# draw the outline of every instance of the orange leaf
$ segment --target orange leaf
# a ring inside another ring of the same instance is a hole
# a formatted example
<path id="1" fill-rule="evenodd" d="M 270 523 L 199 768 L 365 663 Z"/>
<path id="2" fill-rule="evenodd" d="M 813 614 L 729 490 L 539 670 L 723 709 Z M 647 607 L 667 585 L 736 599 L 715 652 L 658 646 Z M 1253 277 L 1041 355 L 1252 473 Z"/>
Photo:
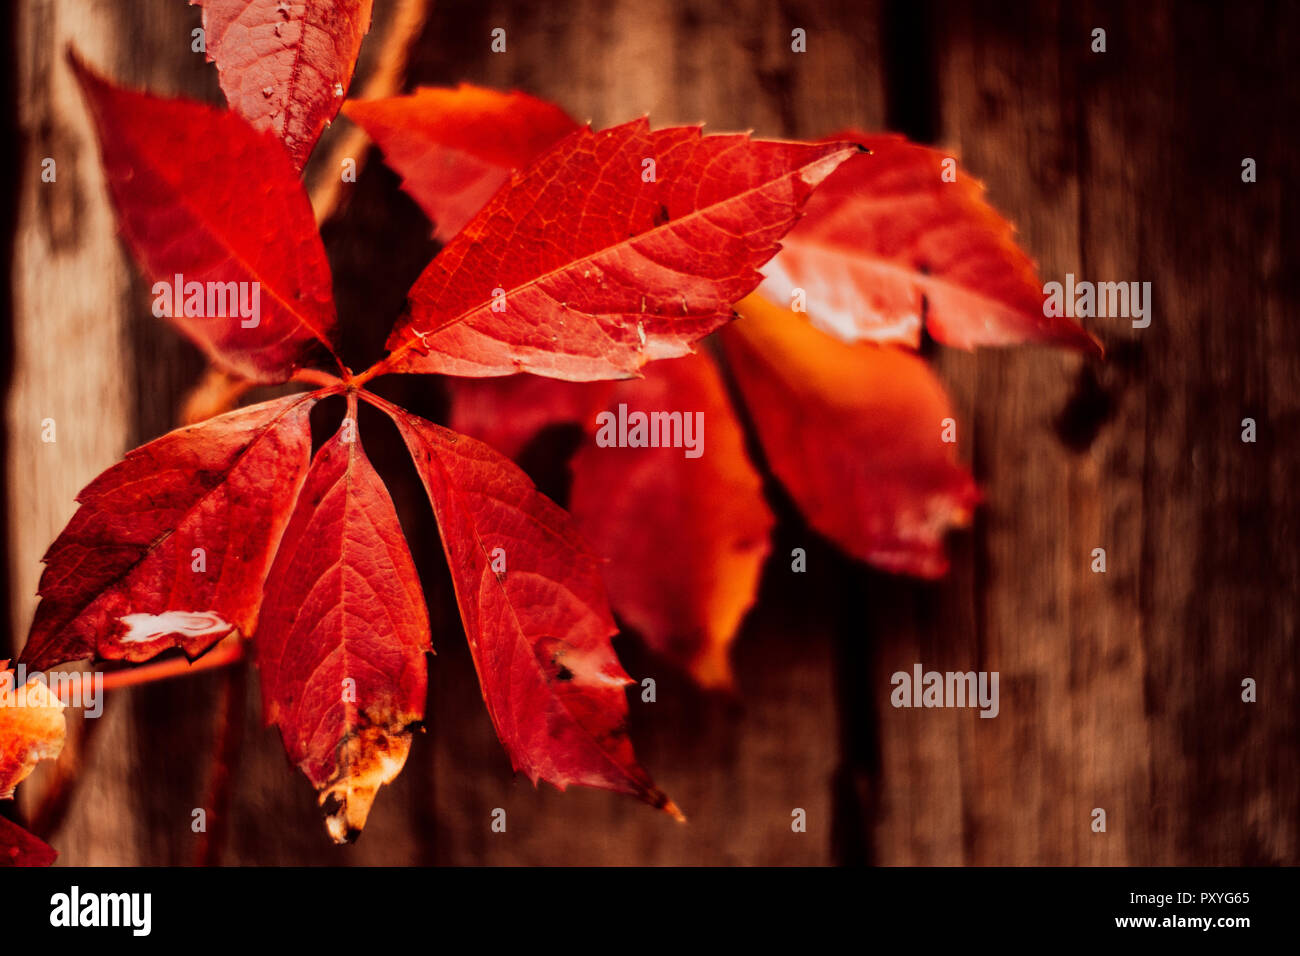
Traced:
<path id="1" fill-rule="evenodd" d="M 1100 354 L 1097 340 L 1067 318 L 1044 316 L 1044 297 L 1033 261 L 1015 244 L 1015 229 L 985 200 L 983 185 L 954 166 L 947 180 L 944 153 L 908 142 L 903 137 L 849 132 L 830 139 L 855 141 L 873 152 L 850 158 L 828 177 L 807 203 L 804 218 L 784 237 L 782 250 L 766 267 L 761 293 L 777 305 L 791 308 L 795 288 L 804 290 L 809 318 L 818 327 L 848 341 L 867 340 L 918 347 L 923 313 L 929 333 L 938 341 L 959 347 L 1037 342 L 1065 345 Z"/>
<path id="2" fill-rule="evenodd" d="M 774 520 L 763 499 L 761 479 L 745 453 L 743 433 L 711 359 L 703 354 L 647 366 L 645 378 L 616 383 L 609 404 L 617 413 L 680 412 L 683 434 L 689 415 L 700 425 L 698 457 L 688 457 L 681 447 L 600 447 L 591 434 L 574 459 L 570 511 L 597 553 L 608 559 L 602 571 L 615 609 L 655 649 L 707 687 L 730 687 L 732 680 L 728 651 L 743 617 L 755 598 Z"/>
<path id="3" fill-rule="evenodd" d="M 773 473 L 780 479 L 812 526 L 854 557 L 888 570 L 938 578 L 948 568 L 942 540 L 948 527 L 966 524 L 979 495 L 971 477 L 957 462 L 954 445 L 941 440 L 952 409 L 940 384 L 923 360 L 907 351 L 865 343 L 850 345 L 816 329 L 797 314 L 774 306 L 759 296 L 750 296 L 736 307 L 743 317 L 722 335 L 725 354 L 746 403 Z"/>
<path id="4" fill-rule="evenodd" d="M 15 673 L 6 669 L 8 661 L 0 663 L 0 799 L 11 798 L 16 785 L 30 774 L 40 760 L 56 758 L 62 749 L 66 732 L 63 704 L 51 692 L 43 680 L 34 678 L 21 687 L 17 687 Z"/>
<path id="5" fill-rule="evenodd" d="M 560 107 L 518 91 L 506 93 L 462 83 L 456 89 L 420 88 L 413 95 L 366 101 L 348 101 L 342 108 L 346 116 L 362 127 L 383 150 L 387 164 L 403 176 L 402 188 L 410 194 L 435 224 L 435 235 L 447 243 L 482 208 L 516 168 L 526 166 L 533 158 L 579 127 Z"/>

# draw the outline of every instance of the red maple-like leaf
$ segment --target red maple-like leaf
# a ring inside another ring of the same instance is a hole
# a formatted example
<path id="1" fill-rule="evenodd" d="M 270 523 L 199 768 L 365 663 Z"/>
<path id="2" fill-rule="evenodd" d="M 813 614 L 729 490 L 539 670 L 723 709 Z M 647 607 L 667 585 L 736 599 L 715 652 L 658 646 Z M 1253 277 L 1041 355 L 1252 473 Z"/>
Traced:
<path id="1" fill-rule="evenodd" d="M 866 343 L 848 345 L 812 327 L 801 315 L 775 307 L 756 294 L 738 305 L 742 317 L 721 336 L 729 367 L 743 395 L 769 464 L 810 524 L 849 554 L 887 570 L 937 578 L 948 570 L 942 540 L 949 527 L 967 523 L 979 495 L 971 476 L 956 462 L 955 445 L 944 440 L 953 415 L 943 388 L 923 360 L 905 350 Z"/>
<path id="2" fill-rule="evenodd" d="M 58 856 L 57 852 L 42 840 L 5 818 L 0 816 L 0 867 L 12 866 L 21 867 L 42 867 L 52 865 Z"/>
<path id="3" fill-rule="evenodd" d="M 435 235 L 443 242 L 449 241 L 483 207 L 514 170 L 527 165 L 533 158 L 579 127 L 560 107 L 518 91 L 506 93 L 462 83 L 454 89 L 420 88 L 413 95 L 366 101 L 347 101 L 342 108 L 347 117 L 362 126 L 383 151 L 388 164 L 404 177 L 402 185 L 435 224 Z"/>
<path id="4" fill-rule="evenodd" d="M 295 167 L 301 170 L 326 125 L 336 116 L 351 79 L 362 40 L 370 28 L 373 0 L 189 0 L 202 8 L 207 58 L 217 65 L 220 84 L 232 109 L 259 130 L 270 130 L 283 141 Z"/>
<path id="5" fill-rule="evenodd" d="M 919 346 L 922 318 L 934 339 L 958 347 L 1036 342 L 1064 345 L 1100 354 L 1098 341 L 1067 318 L 1044 316 L 1044 296 L 1032 260 L 1015 244 L 1014 229 L 984 199 L 984 186 L 963 171 L 945 167 L 945 154 L 894 135 L 870 135 L 850 131 L 831 139 L 854 141 L 872 150 L 842 164 L 808 202 L 804 218 L 786 235 L 781 253 L 766 265 L 761 293 L 779 306 L 791 307 L 796 288 L 806 295 L 806 311 L 815 325 L 847 341 L 867 340 Z"/>
<path id="6" fill-rule="evenodd" d="M 313 363 L 332 350 L 336 322 L 329 267 L 306 194 L 285 153 L 270 133 L 254 131 L 240 116 L 195 102 L 165 99 L 113 87 L 70 56 L 96 126 L 108 186 L 117 207 L 121 230 L 146 275 L 155 285 L 155 312 L 166 316 L 218 364 L 254 382 L 286 381 L 297 367 Z"/>
<path id="7" fill-rule="evenodd" d="M 142 661 L 177 645 L 194 658 L 236 628 L 246 636 L 252 633 L 265 574 L 307 470 L 311 444 L 308 418 L 312 398 L 299 395 L 250 407 L 172 432 L 128 454 L 124 461 L 104 472 L 77 496 L 81 506 L 46 554 L 39 590 L 41 601 L 21 660 L 33 669 L 45 669 L 67 661 L 91 657 Z"/>
<path id="8" fill-rule="evenodd" d="M 758 267 L 778 250 L 777 240 L 791 227 L 813 188 L 857 147 L 756 141 L 744 135 L 703 136 L 695 126 L 652 131 L 643 119 L 597 133 L 585 128 L 562 140 L 509 182 L 424 271 L 410 292 L 409 313 L 389 338 L 389 371 L 445 373 L 479 378 L 525 371 L 574 381 L 628 377 L 648 360 L 687 355 L 693 342 L 731 319 L 731 304 L 758 285 Z"/>
<path id="9" fill-rule="evenodd" d="M 409 753 L 413 726 L 423 717 L 427 681 L 425 652 L 431 648 L 429 626 L 420 584 L 389 494 L 361 448 L 351 414 L 315 457 L 278 550 L 268 582 L 255 644 L 261 673 L 264 719 L 279 726 L 288 755 L 319 791 L 328 829 L 337 842 L 351 841 L 360 833 L 379 787 L 397 777 Z"/>
<path id="10" fill-rule="evenodd" d="M 515 769 L 523 772 L 535 783 L 541 778 L 562 789 L 575 784 L 629 793 L 680 818 L 680 812 L 637 762 L 626 729 L 628 677 L 615 656 L 609 639 L 617 630 L 607 608 L 596 558 L 578 535 L 568 515 L 540 493 L 517 467 L 487 446 L 416 417 L 371 395 L 367 397 L 393 417 L 412 455 L 438 521 L 460 611 L 488 710 Z"/>

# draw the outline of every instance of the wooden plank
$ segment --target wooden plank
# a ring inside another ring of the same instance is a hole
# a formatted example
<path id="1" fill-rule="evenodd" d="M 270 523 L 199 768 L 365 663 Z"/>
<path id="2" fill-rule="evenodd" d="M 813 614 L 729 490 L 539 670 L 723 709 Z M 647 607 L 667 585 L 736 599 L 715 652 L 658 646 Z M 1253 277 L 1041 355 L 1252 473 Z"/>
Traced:
<path id="1" fill-rule="evenodd" d="M 166 93 L 193 83 L 198 73 L 186 25 L 193 14 L 173 4 L 133 5 L 125 12 L 81 0 L 29 0 L 18 8 L 20 125 L 25 139 L 14 262 L 14 372 L 7 404 L 7 468 L 10 594 L 9 628 L 24 636 L 32 615 L 41 555 L 74 511 L 74 495 L 98 472 L 112 463 L 151 426 L 138 410 L 162 404 L 162 417 L 170 420 L 170 398 L 200 363 L 184 361 L 178 340 L 142 330 L 142 320 L 153 324 L 116 237 L 115 221 L 105 193 L 96 144 L 75 83 L 62 57 L 69 44 L 128 83 L 146 83 Z M 65 858 L 91 863 L 140 861 L 143 831 L 132 837 L 133 814 L 121 812 L 139 798 L 129 783 L 138 771 L 129 750 L 118 746 L 100 757 L 94 783 L 73 806 Z M 123 709 L 103 737 L 120 745 L 134 730 L 131 715 Z M 56 160 L 56 182 L 41 182 L 41 159 Z M 42 421 L 55 421 L 57 441 L 41 442 Z M 99 813 L 108 807 L 121 827 L 103 828 Z M 29 807 L 48 770 L 23 795 Z"/>
<path id="2" fill-rule="evenodd" d="M 412 64 L 411 83 L 482 82 L 546 95 L 601 127 L 647 112 L 656 124 L 695 122 L 777 136 L 817 136 L 847 125 L 928 134 L 989 185 L 991 200 L 1018 224 L 1045 277 L 1152 281 L 1156 307 L 1150 328 L 1094 319 L 1111 353 L 1104 364 L 1040 349 L 934 354 L 957 403 L 962 445 L 989 497 L 972 531 L 955 537 L 952 577 L 929 586 L 860 570 L 807 532 L 774 488 L 782 522 L 763 593 L 737 648 L 740 701 L 703 697 L 623 637 L 617 645 L 632 674 L 659 682 L 654 704 L 632 697 L 632 731 L 643 760 L 692 818 L 685 828 L 613 794 L 533 788 L 512 776 L 479 697 L 430 517 L 395 437 L 374 419 L 362 420 L 368 450 L 393 484 L 435 619 L 429 721 L 399 781 L 382 793 L 360 844 L 338 849 L 326 842 L 310 788 L 286 762 L 276 732 L 261 729 L 253 681 L 226 863 L 1296 863 L 1300 858 L 1296 653 L 1300 460 L 1288 440 L 1300 418 L 1294 243 L 1296 161 L 1287 123 L 1300 101 L 1285 55 L 1296 9 L 1229 12 L 1183 5 L 1050 4 L 1012 10 L 968 2 L 907 5 L 672 1 L 437 3 Z M 59 57 L 68 38 L 118 79 L 160 91 L 218 98 L 213 70 L 188 48 L 198 11 L 164 0 L 108 8 L 85 0 L 23 0 L 17 18 L 20 124 L 25 136 L 14 261 L 14 367 L 5 418 L 10 627 L 20 636 L 30 622 L 40 555 L 72 512 L 75 492 L 131 445 L 171 428 L 176 402 L 201 365 L 192 349 L 147 313 L 147 297 L 118 246 L 81 102 Z M 190 863 L 198 843 L 189 813 L 204 801 L 220 675 L 127 692 L 110 711 L 57 845 L 67 863 Z M 388 172 L 372 161 L 324 231 L 351 350 L 373 356 L 405 288 L 432 252 L 424 222 Z M 919 662 L 936 670 L 999 670 L 1001 714 L 891 709 L 889 675 Z M 405 378 L 380 385 L 431 417 L 443 409 L 428 381 Z M 791 575 L 787 555 L 795 545 L 809 548 L 809 574 Z M 43 156 L 58 157 L 58 186 L 38 181 Z M 490 29 L 507 28 L 508 53 L 489 52 Z M 1259 183 L 1241 183 L 1240 159 L 1257 158 Z M 1259 703 L 1241 702 L 1240 680 L 1259 680 Z M 808 30 L 808 53 L 789 52 L 792 28 Z M 790 833 L 792 808 L 808 811 L 809 833 Z M 1259 442 L 1240 442 L 1241 418 L 1257 419 Z M 1107 574 L 1089 571 L 1093 547 L 1107 549 Z M 1107 53 L 1088 50 L 1094 26 L 1107 29 Z M 56 418 L 58 442 L 40 443 L 42 418 Z M 1106 834 L 1089 829 L 1094 806 L 1108 810 Z M 493 808 L 508 810 L 507 833 L 490 832 Z"/>
<path id="3" fill-rule="evenodd" d="M 1166 5 L 1043 6 L 1013 11 L 961 3 L 938 15 L 942 137 L 1015 222 L 1048 278 L 1151 281 L 1156 293 L 1153 325 L 1139 331 L 1124 320 L 1094 320 L 1112 355 L 1106 364 L 1032 351 L 938 356 L 972 435 L 977 475 L 989 493 L 968 553 L 938 595 L 943 610 L 902 625 L 918 654 L 934 639 L 956 669 L 977 666 L 1002 672 L 1002 714 L 992 722 L 938 712 L 885 712 L 882 718 L 884 816 L 878 823 L 882 862 L 1193 864 L 1296 861 L 1294 626 L 1295 551 L 1294 457 L 1271 437 L 1252 447 L 1240 442 L 1240 420 L 1250 408 L 1277 427 L 1294 420 L 1297 341 L 1291 325 L 1276 321 L 1296 300 L 1277 272 L 1284 255 L 1282 182 L 1295 171 L 1276 121 L 1296 99 L 1295 81 L 1280 76 L 1282 29 L 1267 16 L 1242 17 Z M 1244 144 L 1268 156 L 1277 179 L 1247 187 L 1239 179 Z M 1239 679 L 1264 668 L 1274 675 L 1269 703 L 1242 704 Z M 906 654 L 878 658 L 873 673 L 880 685 Z M 1088 570 L 1093 547 L 1107 550 L 1107 574 Z M 1107 28 L 1107 53 L 1090 52 L 1091 29 Z M 1108 810 L 1106 834 L 1089 829 L 1092 807 Z M 929 743 L 919 747 L 913 725 L 919 720 Z"/>

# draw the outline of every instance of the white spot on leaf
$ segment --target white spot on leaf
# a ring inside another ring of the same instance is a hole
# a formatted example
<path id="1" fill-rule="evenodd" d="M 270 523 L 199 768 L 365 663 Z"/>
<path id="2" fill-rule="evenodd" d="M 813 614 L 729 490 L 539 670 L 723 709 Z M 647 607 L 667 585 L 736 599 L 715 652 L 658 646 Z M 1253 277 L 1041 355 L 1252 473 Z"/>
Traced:
<path id="1" fill-rule="evenodd" d="M 234 627 L 213 612 L 166 611 L 156 615 L 144 613 L 129 614 L 120 618 L 120 622 L 128 627 L 127 633 L 118 639 L 122 643 L 146 643 L 173 633 L 191 637 L 201 637 L 230 632 Z"/>

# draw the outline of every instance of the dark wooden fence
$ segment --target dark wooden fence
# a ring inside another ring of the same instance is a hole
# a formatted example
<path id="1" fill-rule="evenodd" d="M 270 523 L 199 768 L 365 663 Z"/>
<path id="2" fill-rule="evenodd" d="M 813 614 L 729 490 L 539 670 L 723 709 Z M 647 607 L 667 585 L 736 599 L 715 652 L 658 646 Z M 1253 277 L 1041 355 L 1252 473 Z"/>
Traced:
<path id="1" fill-rule="evenodd" d="M 988 496 L 971 531 L 954 537 L 954 572 L 936 586 L 886 577 L 846 562 L 804 528 L 773 488 L 782 516 L 776 555 L 807 546 L 810 572 L 795 577 L 775 558 L 737 648 L 738 699 L 707 697 L 666 671 L 626 637 L 618 645 L 630 672 L 659 679 L 657 703 L 633 702 L 633 734 L 644 762 L 692 818 L 682 827 L 634 802 L 599 792 L 538 790 L 512 777 L 480 699 L 427 510 L 386 435 L 375 438 L 374 458 L 399 476 L 397 497 L 435 615 L 428 725 L 399 780 L 381 794 L 364 837 L 349 849 L 327 843 L 308 784 L 286 763 L 276 733 L 261 728 L 251 681 L 221 860 L 231 863 L 654 863 L 1211 864 L 1300 862 L 1300 775 L 1296 665 L 1300 455 L 1300 297 L 1296 256 L 1300 14 L 1294 4 L 1108 3 L 914 3 L 861 0 L 635 0 L 538 3 L 437 0 L 413 52 L 408 84 L 471 82 L 530 90 L 601 126 L 647 112 L 657 124 L 695 121 L 772 136 L 814 137 L 847 127 L 896 129 L 952 150 L 1014 222 L 1045 276 L 1151 281 L 1155 308 L 1149 329 L 1110 319 L 1090 323 L 1109 349 L 1105 363 L 1038 349 L 931 352 L 958 404 L 962 446 Z M 23 0 L 15 5 L 7 119 L 18 128 L 10 323 L 6 327 L 5 511 L 12 644 L 26 635 L 41 553 L 71 514 L 75 491 L 128 448 L 173 426 L 179 399 L 202 371 L 196 352 L 149 314 L 147 294 L 117 242 L 85 116 L 60 52 L 69 41 L 122 82 L 218 99 L 214 70 L 188 44 L 199 13 L 175 0 Z M 52 839 L 69 863 L 188 863 L 200 852 L 190 811 L 210 801 L 210 767 L 225 678 L 212 673 L 119 694 L 90 745 L 69 745 L 81 780 Z M 409 283 L 433 251 L 424 221 L 373 155 L 324 230 L 352 349 L 374 355 Z M 999 670 L 1002 713 L 992 721 L 968 711 L 891 709 L 889 675 L 918 661 L 930 668 Z M 388 392 L 433 415 L 442 401 L 428 381 L 397 381 Z M 54 774 L 45 768 L 26 786 L 28 811 Z M 38 180 L 43 156 L 59 157 L 57 187 Z M 507 53 L 489 53 L 489 31 L 507 29 Z M 38 441 L 43 418 L 58 420 L 57 444 Z M 494 807 L 508 809 L 508 833 L 489 831 Z M 791 29 L 807 30 L 807 53 L 790 52 Z M 1107 549 L 1107 573 L 1089 571 L 1095 547 Z M 807 811 L 807 833 L 791 832 L 792 809 Z M 1241 701 L 1244 678 L 1258 681 L 1258 702 Z M 1242 182 L 1243 158 L 1256 159 L 1258 182 Z M 1257 421 L 1258 442 L 1240 440 L 1245 417 Z M 1092 831 L 1093 808 L 1107 810 L 1106 833 Z M 1093 29 L 1106 30 L 1106 52 L 1091 52 Z"/>

